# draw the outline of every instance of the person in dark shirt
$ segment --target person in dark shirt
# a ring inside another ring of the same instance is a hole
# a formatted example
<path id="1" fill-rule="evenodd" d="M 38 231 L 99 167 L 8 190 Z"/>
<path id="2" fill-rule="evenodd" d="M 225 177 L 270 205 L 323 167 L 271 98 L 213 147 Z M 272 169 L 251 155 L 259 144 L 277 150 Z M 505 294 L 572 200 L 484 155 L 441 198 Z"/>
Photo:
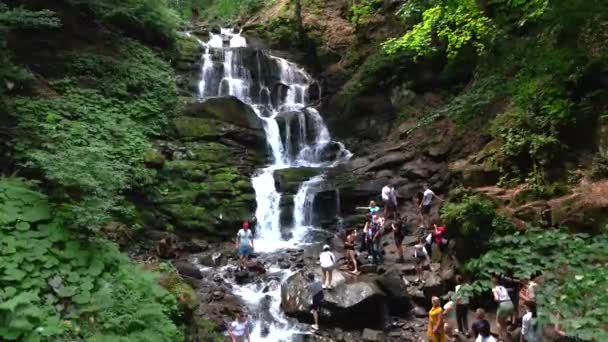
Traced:
<path id="1" fill-rule="evenodd" d="M 485 312 L 482 308 L 478 308 L 475 313 L 476 319 L 471 326 L 471 330 L 475 339 L 479 335 L 486 336 L 490 334 L 490 324 L 485 318 Z"/>

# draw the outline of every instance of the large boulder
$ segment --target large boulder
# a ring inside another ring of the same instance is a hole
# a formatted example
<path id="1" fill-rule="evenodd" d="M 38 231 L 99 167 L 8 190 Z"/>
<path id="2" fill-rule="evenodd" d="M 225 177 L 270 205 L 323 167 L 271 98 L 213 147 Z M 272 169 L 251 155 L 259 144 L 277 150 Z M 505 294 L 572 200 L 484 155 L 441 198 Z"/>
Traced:
<path id="1" fill-rule="evenodd" d="M 349 328 L 361 328 L 365 327 L 376 328 L 382 328 L 386 322 L 388 314 L 387 296 L 373 281 L 365 280 L 346 280 L 341 272 L 334 272 L 333 290 L 324 292 L 325 297 L 320 314 L 324 324 Z M 281 307 L 286 314 L 302 320 L 310 320 L 310 305 L 312 301 L 312 297 L 308 289 L 308 282 L 304 272 L 299 272 L 288 278 L 281 286 Z"/>
<path id="2" fill-rule="evenodd" d="M 413 153 L 407 152 L 391 152 L 376 159 L 360 170 L 365 172 L 377 170 L 390 169 L 401 166 L 406 162 L 410 160 L 414 157 Z"/>
<path id="3" fill-rule="evenodd" d="M 378 277 L 376 280 L 377 285 L 381 288 L 388 298 L 389 307 L 391 314 L 396 315 L 404 316 L 410 311 L 412 306 L 406 283 L 400 273 L 395 269 L 390 269 Z"/>
<path id="4" fill-rule="evenodd" d="M 213 119 L 241 127 L 259 130 L 263 129 L 262 123 L 251 107 L 244 103 L 234 96 L 226 96 L 222 97 L 216 97 L 210 98 L 202 102 L 192 102 L 185 104 L 181 111 L 182 115 L 187 116 L 201 118 Z"/>
<path id="5" fill-rule="evenodd" d="M 281 169 L 274 171 L 275 187 L 277 191 L 282 192 L 294 194 L 296 193 L 301 183 L 319 174 L 322 171 L 318 168 L 306 167 L 301 167 L 297 168 L 291 168 Z"/>

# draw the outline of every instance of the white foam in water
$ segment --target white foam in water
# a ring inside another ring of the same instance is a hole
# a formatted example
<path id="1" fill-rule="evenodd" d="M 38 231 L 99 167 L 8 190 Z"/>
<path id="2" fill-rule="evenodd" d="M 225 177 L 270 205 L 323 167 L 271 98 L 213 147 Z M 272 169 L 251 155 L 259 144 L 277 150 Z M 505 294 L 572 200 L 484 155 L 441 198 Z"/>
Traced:
<path id="1" fill-rule="evenodd" d="M 281 195 L 275 187 L 274 172 L 280 169 L 305 166 L 321 167 L 331 167 L 352 156 L 340 142 L 337 146 L 341 148 L 334 161 L 320 160 L 320 152 L 324 146 L 333 142 L 320 114 L 312 108 L 303 109 L 308 105 L 310 85 L 314 82 L 311 76 L 298 66 L 284 59 L 266 54 L 260 51 L 256 52 L 255 70 L 246 70 L 252 63 L 244 63 L 242 49 L 247 47 L 246 39 L 231 29 L 221 29 L 219 34 L 211 33 L 209 41 L 201 44 L 205 47 L 199 85 L 199 96 L 203 99 L 211 97 L 229 95 L 234 96 L 250 106 L 262 121 L 267 143 L 272 159 L 271 164 L 255 172 L 251 180 L 256 194 L 256 216 L 258 221 L 256 229 L 255 253 L 263 253 L 301 246 L 309 232 L 317 229 L 312 222 L 312 201 L 323 183 L 323 176 L 314 177 L 302 183 L 294 199 L 294 226 L 291 239 L 286 239 L 281 235 L 280 208 Z M 234 292 L 242 298 L 254 311 L 266 296 L 270 296 L 270 323 L 257 319 L 251 335 L 251 341 L 290 341 L 292 336 L 299 332 L 280 310 L 280 284 L 275 284 L 265 293 L 256 283 L 242 286 L 234 285 Z M 297 120 L 297 130 L 286 132 L 287 140 L 283 141 L 277 116 L 283 112 L 300 112 L 289 120 Z M 265 65 L 275 63 L 273 70 L 278 70 L 278 75 L 271 75 L 274 83 L 266 84 L 261 58 L 265 58 Z M 285 97 L 271 100 L 277 81 L 287 87 Z M 286 270 L 270 269 L 281 276 L 283 282 L 290 274 Z M 255 84 L 251 73 L 257 73 Z M 261 327 L 268 324 L 267 330 Z"/>

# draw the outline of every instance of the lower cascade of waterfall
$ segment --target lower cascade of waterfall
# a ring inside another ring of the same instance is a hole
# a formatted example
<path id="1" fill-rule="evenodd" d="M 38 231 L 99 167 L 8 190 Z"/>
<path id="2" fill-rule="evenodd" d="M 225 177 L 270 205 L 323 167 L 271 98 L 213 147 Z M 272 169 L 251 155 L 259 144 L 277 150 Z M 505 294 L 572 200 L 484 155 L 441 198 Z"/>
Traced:
<path id="1" fill-rule="evenodd" d="M 220 96 L 234 96 L 251 107 L 262 122 L 271 160 L 269 164 L 255 172 L 251 180 L 256 196 L 257 208 L 255 214 L 257 218 L 255 253 L 270 253 L 283 249 L 294 248 L 310 242 L 309 233 L 316 229 L 313 209 L 314 195 L 323 189 L 324 179 L 321 174 L 304 181 L 293 198 L 293 221 L 290 227 L 281 227 L 281 193 L 276 190 L 274 172 L 281 169 L 304 167 L 328 168 L 350 158 L 351 154 L 342 143 L 333 141 L 320 113 L 308 105 L 321 98 L 321 90 L 317 82 L 302 68 L 286 60 L 249 47 L 245 38 L 231 29 L 223 29 L 218 33 L 211 33 L 208 42 L 200 41 L 204 48 L 199 87 L 199 98 L 203 99 Z M 284 317 L 280 309 L 280 283 L 291 274 L 289 270 L 282 270 L 275 265 L 269 270 L 270 280 L 262 284 L 256 283 L 241 286 L 233 284 L 235 293 L 240 295 L 249 308 L 252 327 L 251 341 L 291 341 L 294 334 L 301 330 L 296 323 Z M 221 274 L 229 271 L 225 269 L 218 270 Z"/>

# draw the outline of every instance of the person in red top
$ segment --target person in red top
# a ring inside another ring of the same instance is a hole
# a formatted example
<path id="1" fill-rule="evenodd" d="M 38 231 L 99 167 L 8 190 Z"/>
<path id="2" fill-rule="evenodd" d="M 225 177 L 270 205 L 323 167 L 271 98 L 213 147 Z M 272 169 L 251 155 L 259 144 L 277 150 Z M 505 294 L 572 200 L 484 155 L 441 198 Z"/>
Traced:
<path id="1" fill-rule="evenodd" d="M 446 246 L 447 248 L 447 240 L 444 236 L 447 229 L 445 225 L 439 226 L 438 227 L 435 223 L 434 226 L 434 231 L 433 233 L 434 241 L 443 253 L 445 249 Z"/>

